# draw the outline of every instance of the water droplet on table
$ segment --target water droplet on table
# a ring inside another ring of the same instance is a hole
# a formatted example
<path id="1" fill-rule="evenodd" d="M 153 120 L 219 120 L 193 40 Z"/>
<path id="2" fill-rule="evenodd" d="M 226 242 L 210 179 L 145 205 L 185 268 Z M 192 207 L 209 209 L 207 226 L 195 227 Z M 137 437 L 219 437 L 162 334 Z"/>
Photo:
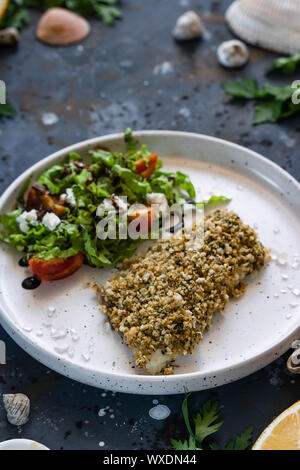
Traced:
<path id="1" fill-rule="evenodd" d="M 170 414 L 171 412 L 169 408 L 165 405 L 157 405 L 149 410 L 149 414 L 152 419 L 159 420 L 163 420 L 167 418 Z"/>
<path id="2" fill-rule="evenodd" d="M 55 113 L 49 112 L 44 112 L 41 117 L 42 123 L 47 126 L 49 126 L 53 125 L 57 123 L 59 119 L 57 115 Z"/>

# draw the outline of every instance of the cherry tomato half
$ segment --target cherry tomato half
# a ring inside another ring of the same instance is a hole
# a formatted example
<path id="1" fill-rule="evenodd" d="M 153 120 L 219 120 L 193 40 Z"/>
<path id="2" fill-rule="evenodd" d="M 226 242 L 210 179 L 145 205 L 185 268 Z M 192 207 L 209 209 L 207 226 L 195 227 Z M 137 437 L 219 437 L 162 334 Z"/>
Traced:
<path id="1" fill-rule="evenodd" d="M 149 178 L 155 170 L 156 166 L 157 166 L 158 156 L 157 154 L 152 154 L 147 157 L 148 162 L 148 166 L 147 163 L 143 160 L 138 160 L 136 163 L 136 173 L 141 175 L 146 178 Z"/>
<path id="2" fill-rule="evenodd" d="M 81 267 L 83 263 L 84 258 L 81 252 L 73 256 L 66 258 L 54 258 L 50 260 L 46 260 L 39 258 L 32 258 L 28 261 L 32 272 L 42 281 L 49 281 L 61 279 L 71 275 Z"/>
<path id="3" fill-rule="evenodd" d="M 154 212 L 153 208 L 148 206 L 143 206 L 145 207 L 138 208 L 133 212 L 128 215 L 128 220 L 131 221 L 135 220 L 135 219 L 139 218 L 141 222 L 140 226 L 146 228 L 146 232 L 150 230 L 154 216 Z"/>
<path id="4" fill-rule="evenodd" d="M 26 209 L 28 210 L 35 209 L 39 211 L 45 211 L 54 212 L 58 216 L 62 216 L 66 209 L 63 205 L 59 204 L 57 198 L 48 194 L 43 194 L 39 192 L 39 191 L 32 187 L 28 193 L 26 204 Z"/>

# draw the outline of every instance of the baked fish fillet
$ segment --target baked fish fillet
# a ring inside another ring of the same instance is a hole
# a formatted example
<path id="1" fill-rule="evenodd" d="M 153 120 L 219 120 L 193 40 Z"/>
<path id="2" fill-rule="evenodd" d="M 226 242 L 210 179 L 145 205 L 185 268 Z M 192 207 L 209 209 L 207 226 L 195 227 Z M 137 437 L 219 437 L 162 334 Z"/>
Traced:
<path id="1" fill-rule="evenodd" d="M 204 243 L 201 249 L 194 251 L 186 251 L 187 235 L 174 236 L 170 239 L 157 241 L 146 253 L 129 260 L 125 260 L 117 274 L 110 279 L 100 290 L 99 298 L 114 330 L 118 332 L 132 352 L 137 366 L 153 374 L 173 374 L 173 362 L 176 357 L 193 353 L 203 334 L 209 328 L 213 314 L 224 309 L 230 297 L 237 297 L 242 294 L 246 286 L 243 281 L 246 276 L 254 273 L 263 267 L 268 253 L 258 240 L 255 231 L 241 221 L 237 214 L 223 210 L 216 210 L 204 218 Z"/>

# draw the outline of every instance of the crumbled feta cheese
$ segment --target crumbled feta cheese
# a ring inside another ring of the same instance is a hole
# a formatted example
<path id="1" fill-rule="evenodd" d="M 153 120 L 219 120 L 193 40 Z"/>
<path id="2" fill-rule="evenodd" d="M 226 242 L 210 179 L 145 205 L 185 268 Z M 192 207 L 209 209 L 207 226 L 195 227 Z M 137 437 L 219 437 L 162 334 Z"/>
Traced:
<path id="1" fill-rule="evenodd" d="M 147 194 L 146 199 L 147 203 L 151 205 L 156 205 L 156 213 L 160 212 L 163 216 L 168 210 L 169 206 L 167 197 L 162 193 L 151 193 Z"/>
<path id="2" fill-rule="evenodd" d="M 122 210 L 126 211 L 128 207 L 127 203 L 127 199 L 126 197 L 122 197 L 114 196 L 113 194 L 112 199 L 113 197 L 113 202 L 117 205 L 120 210 Z"/>
<path id="3" fill-rule="evenodd" d="M 113 204 L 112 200 L 107 198 L 108 199 L 104 199 L 102 203 L 98 206 L 96 213 L 97 216 L 103 216 L 103 211 L 106 212 L 115 211 L 115 208 Z"/>
<path id="4" fill-rule="evenodd" d="M 29 223 L 31 223 L 35 225 L 37 224 L 37 211 L 34 209 L 33 208 L 30 212 L 25 211 L 16 218 L 16 221 L 19 223 L 20 229 L 22 232 L 27 233 L 30 227 L 29 228 Z"/>
<path id="5" fill-rule="evenodd" d="M 48 212 L 43 216 L 42 221 L 43 225 L 51 231 L 55 230 L 55 229 L 61 222 L 60 218 L 55 214 L 51 212 L 52 213 Z"/>
<path id="6" fill-rule="evenodd" d="M 76 205 L 76 201 L 72 188 L 67 188 L 66 191 L 66 193 L 62 194 L 60 197 L 62 201 L 67 203 L 71 205 L 71 206 L 75 206 Z"/>

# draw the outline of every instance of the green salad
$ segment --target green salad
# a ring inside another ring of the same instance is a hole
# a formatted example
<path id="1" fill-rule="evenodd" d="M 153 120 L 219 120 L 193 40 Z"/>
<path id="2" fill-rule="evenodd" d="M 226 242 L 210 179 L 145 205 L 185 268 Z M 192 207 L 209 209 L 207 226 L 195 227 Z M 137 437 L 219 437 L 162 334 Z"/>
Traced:
<path id="1" fill-rule="evenodd" d="M 142 240 L 122 239 L 101 239 L 97 236 L 96 227 L 101 217 L 106 216 L 112 207 L 121 208 L 121 196 L 126 196 L 128 206 L 122 209 L 129 212 L 131 205 L 139 203 L 148 206 L 152 195 L 163 195 L 168 205 L 183 204 L 186 200 L 195 198 L 195 189 L 188 176 L 180 172 L 166 172 L 162 170 L 162 163 L 156 154 L 151 154 L 145 145 L 138 146 L 130 129 L 126 129 L 124 137 L 127 148 L 126 153 L 114 153 L 101 149 L 90 151 L 90 160 L 88 164 L 77 153 L 71 152 L 62 163 L 54 165 L 40 175 L 36 182 L 27 181 L 18 197 L 16 209 L 0 216 L 1 225 L 0 239 L 21 252 L 25 252 L 27 259 L 36 258 L 47 261 L 57 258 L 69 258 L 81 253 L 85 262 L 94 267 L 114 266 L 123 259 L 131 256 Z M 117 226 L 121 223 L 119 219 L 119 211 L 111 211 Z M 103 214 L 98 216 L 99 204 L 103 210 Z"/>

